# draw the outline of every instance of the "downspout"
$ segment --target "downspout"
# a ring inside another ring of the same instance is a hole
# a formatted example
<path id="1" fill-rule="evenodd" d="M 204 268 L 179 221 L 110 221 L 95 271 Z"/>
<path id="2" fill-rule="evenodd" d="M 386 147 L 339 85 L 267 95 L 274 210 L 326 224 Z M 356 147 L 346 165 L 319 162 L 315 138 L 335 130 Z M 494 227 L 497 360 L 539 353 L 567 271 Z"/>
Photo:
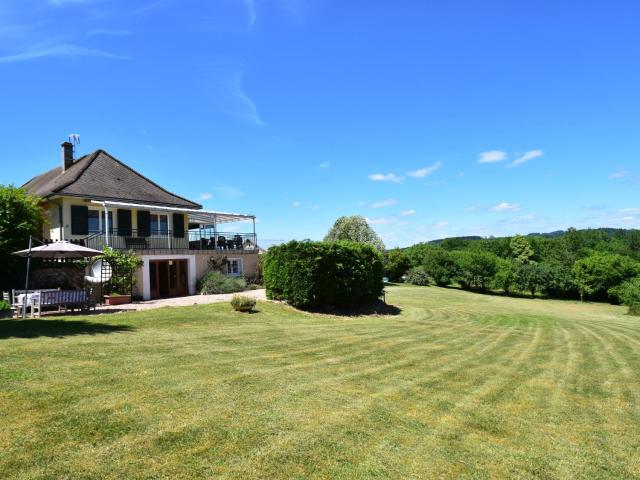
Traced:
<path id="1" fill-rule="evenodd" d="M 105 242 L 106 246 L 109 246 L 109 223 L 108 208 L 106 204 L 106 202 L 102 202 L 102 205 L 104 209 L 105 225 L 105 233 L 104 231 L 105 238 Z"/>
<path id="2" fill-rule="evenodd" d="M 60 236 L 59 235 L 60 240 L 65 240 L 64 235 L 63 214 L 63 207 L 62 203 L 58 203 L 59 222 Z"/>

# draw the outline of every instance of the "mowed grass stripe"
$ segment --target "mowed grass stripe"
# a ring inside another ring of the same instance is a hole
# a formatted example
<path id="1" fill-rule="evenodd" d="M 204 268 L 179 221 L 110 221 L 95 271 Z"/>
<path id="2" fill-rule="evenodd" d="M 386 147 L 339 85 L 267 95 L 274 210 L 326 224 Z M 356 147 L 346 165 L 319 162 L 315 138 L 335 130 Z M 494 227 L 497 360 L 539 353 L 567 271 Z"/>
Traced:
<path id="1" fill-rule="evenodd" d="M 302 313 L 278 304 L 260 303 L 257 314 L 241 316 L 225 305 L 203 306 L 87 318 L 90 323 L 129 326 L 131 332 L 0 340 L 0 412 L 4 421 L 0 425 L 0 476 L 4 478 L 418 478 L 632 478 L 638 475 L 638 430 L 627 427 L 638 423 L 639 324 L 619 307 L 484 296 L 448 289 L 392 286 L 386 299 L 402 308 L 400 316 L 340 317 Z"/>

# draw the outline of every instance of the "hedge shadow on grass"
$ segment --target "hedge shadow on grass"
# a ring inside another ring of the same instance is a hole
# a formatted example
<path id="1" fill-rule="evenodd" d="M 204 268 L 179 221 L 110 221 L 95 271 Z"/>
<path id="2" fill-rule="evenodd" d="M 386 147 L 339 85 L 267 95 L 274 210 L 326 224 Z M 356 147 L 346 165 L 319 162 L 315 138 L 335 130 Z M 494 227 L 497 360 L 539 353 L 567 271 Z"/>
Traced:
<path id="1" fill-rule="evenodd" d="M 394 305 L 387 304 L 382 301 L 378 301 L 370 305 L 361 307 L 347 309 L 334 307 L 305 309 L 303 310 L 311 313 L 328 314 L 336 316 L 352 317 L 377 315 L 378 316 L 396 316 L 402 314 L 402 309 Z"/>
<path id="2" fill-rule="evenodd" d="M 79 335 L 93 335 L 126 332 L 131 332 L 135 328 L 125 325 L 114 325 L 88 322 L 79 320 L 70 321 L 56 320 L 27 319 L 25 320 L 0 320 L 0 340 L 12 338 L 33 338 L 44 337 L 61 338 Z"/>

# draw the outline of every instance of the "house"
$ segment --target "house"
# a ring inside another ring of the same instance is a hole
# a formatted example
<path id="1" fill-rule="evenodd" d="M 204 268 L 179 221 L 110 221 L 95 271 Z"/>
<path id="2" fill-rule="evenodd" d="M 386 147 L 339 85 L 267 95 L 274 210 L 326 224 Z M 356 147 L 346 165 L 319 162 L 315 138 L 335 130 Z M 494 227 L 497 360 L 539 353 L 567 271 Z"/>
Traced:
<path id="1" fill-rule="evenodd" d="M 74 149 L 72 143 L 62 143 L 62 165 L 33 178 L 22 187 L 28 191 L 43 198 L 48 222 L 43 228 L 43 239 L 48 240 L 67 240 L 100 250 L 107 246 L 117 249 L 132 249 L 143 259 L 143 266 L 137 273 L 135 293 L 146 299 L 195 294 L 197 280 L 206 272 L 209 259 L 227 257 L 228 274 L 252 277 L 257 274 L 259 252 L 256 237 L 254 216 L 205 210 L 197 203 L 166 190 L 103 150 L 98 150 L 74 160 Z M 252 225 L 249 233 L 240 233 L 228 225 L 235 222 Z"/>

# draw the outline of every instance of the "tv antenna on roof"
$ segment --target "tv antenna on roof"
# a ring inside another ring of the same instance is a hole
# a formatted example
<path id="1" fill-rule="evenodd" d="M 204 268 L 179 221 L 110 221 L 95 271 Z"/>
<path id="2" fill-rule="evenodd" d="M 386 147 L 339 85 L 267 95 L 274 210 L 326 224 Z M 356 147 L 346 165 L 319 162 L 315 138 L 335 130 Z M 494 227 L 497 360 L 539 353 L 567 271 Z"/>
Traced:
<path id="1" fill-rule="evenodd" d="M 75 133 L 73 133 L 69 135 L 69 142 L 73 144 L 73 156 L 75 159 L 75 149 L 76 145 L 80 144 L 80 135 Z"/>

